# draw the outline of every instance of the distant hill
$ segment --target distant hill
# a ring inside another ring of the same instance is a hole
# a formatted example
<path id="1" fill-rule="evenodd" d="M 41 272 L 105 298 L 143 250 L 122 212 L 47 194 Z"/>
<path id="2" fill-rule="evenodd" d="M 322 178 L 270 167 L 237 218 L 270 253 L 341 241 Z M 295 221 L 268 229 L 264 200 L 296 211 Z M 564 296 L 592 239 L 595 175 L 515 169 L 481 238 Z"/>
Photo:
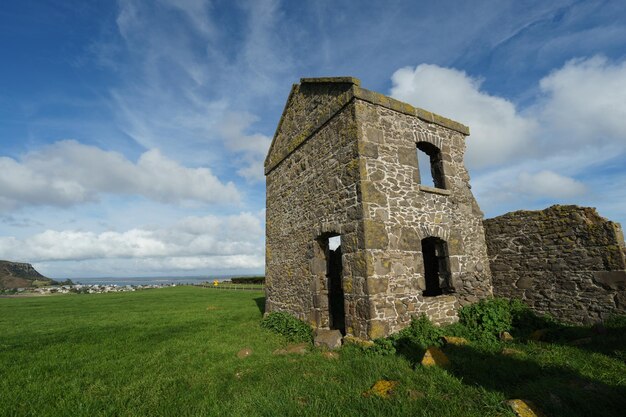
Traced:
<path id="1" fill-rule="evenodd" d="M 0 260 L 0 289 L 6 289 L 32 287 L 35 286 L 50 285 L 55 281 L 42 275 L 34 269 L 32 265 L 28 263 L 20 263 Z"/>

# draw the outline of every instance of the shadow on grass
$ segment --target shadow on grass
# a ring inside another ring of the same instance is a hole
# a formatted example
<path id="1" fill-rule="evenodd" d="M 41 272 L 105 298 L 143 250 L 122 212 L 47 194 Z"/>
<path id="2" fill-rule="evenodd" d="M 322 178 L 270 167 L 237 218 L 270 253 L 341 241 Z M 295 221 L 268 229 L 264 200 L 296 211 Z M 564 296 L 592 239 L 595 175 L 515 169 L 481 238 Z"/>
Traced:
<path id="1" fill-rule="evenodd" d="M 598 329 L 594 328 L 578 326 L 567 326 L 566 325 L 550 328 L 542 340 L 549 343 L 567 346 L 574 346 L 579 349 L 589 352 L 598 353 L 626 362 L 626 326 L 611 327 Z"/>
<path id="2" fill-rule="evenodd" d="M 254 299 L 254 300 L 261 314 L 263 314 L 265 311 L 265 297 L 258 297 Z"/>
<path id="3" fill-rule="evenodd" d="M 557 322 L 553 319 L 543 316 L 538 316 L 528 310 L 513 324 L 514 330 L 513 335 L 519 340 L 528 340 L 533 331 L 544 328 L 545 333 L 541 337 L 542 341 L 565 346 L 573 346 L 586 351 L 600 353 L 626 362 L 626 318 L 618 318 L 612 321 L 609 319 L 604 325 L 586 326 L 571 325 Z"/>
<path id="4" fill-rule="evenodd" d="M 626 387 L 611 385 L 585 377 L 568 367 L 556 366 L 546 366 L 538 363 L 524 354 L 517 356 L 507 356 L 500 353 L 489 353 L 467 346 L 450 346 L 445 350 L 453 364 L 451 372 L 467 384 L 478 385 L 490 390 L 502 392 L 509 399 L 518 398 L 530 400 L 536 404 L 549 416 L 621 416 L 626 406 Z"/>
<path id="5" fill-rule="evenodd" d="M 533 401 L 547 416 L 553 417 L 622 416 L 626 405 L 626 386 L 611 385 L 582 375 L 570 367 L 551 366 L 539 363 L 526 353 L 520 352 L 512 356 L 503 354 L 498 351 L 478 349 L 469 345 L 457 346 L 450 345 L 442 348 L 452 364 L 448 371 L 468 385 L 479 386 L 490 391 L 500 392 L 508 399 L 521 399 Z M 415 366 L 419 366 L 424 351 L 420 346 L 409 343 L 398 348 L 398 353 L 403 356 Z"/>

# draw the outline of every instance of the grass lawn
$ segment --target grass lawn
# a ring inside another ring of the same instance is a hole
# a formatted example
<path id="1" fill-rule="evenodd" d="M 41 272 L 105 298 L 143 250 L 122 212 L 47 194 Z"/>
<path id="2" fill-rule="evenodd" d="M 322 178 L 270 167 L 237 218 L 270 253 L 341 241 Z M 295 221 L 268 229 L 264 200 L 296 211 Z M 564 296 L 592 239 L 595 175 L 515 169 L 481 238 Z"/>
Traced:
<path id="1" fill-rule="evenodd" d="M 0 299 L 0 416 L 297 416 L 513 416 L 502 402 L 513 397 L 532 400 L 549 416 L 623 416 L 626 409 L 626 329 L 594 337 L 593 343 L 574 347 L 564 341 L 549 343 L 507 343 L 522 353 L 510 357 L 499 354 L 501 346 L 475 344 L 445 350 L 454 364 L 449 370 L 416 366 L 412 359 L 401 356 L 371 356 L 353 348 L 344 348 L 337 359 L 327 358 L 318 350 L 305 355 L 272 355 L 273 351 L 287 345 L 281 337 L 259 328 L 264 294 L 251 291 L 218 291 L 194 287 L 178 287 L 126 293 Z M 361 395 L 379 379 L 400 381 L 394 396 L 388 399 Z M 250 357 L 238 358 L 237 353 L 244 348 L 253 349 Z M 583 328 L 574 337 L 589 336 Z"/>

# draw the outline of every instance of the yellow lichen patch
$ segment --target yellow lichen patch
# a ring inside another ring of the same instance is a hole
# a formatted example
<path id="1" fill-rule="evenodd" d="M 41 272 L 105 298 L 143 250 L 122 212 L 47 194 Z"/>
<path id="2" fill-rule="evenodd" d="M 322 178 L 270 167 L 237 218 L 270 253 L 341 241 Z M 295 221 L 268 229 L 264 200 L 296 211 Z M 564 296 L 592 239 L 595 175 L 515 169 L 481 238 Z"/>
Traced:
<path id="1" fill-rule="evenodd" d="M 511 408 L 517 417 L 540 417 L 544 416 L 536 407 L 536 406 L 529 401 L 517 399 L 507 401 L 507 403 Z"/>
<path id="2" fill-rule="evenodd" d="M 385 334 L 385 329 L 383 324 L 379 322 L 374 321 L 370 323 L 370 328 L 368 334 L 371 339 L 376 339 L 384 336 Z"/>
<path id="3" fill-rule="evenodd" d="M 447 346 L 448 345 L 460 346 L 469 344 L 469 342 L 467 339 L 460 337 L 448 336 L 444 336 L 441 338 Z"/>
<path id="4" fill-rule="evenodd" d="M 374 345 L 374 342 L 356 337 L 352 336 L 345 336 L 343 339 L 344 343 L 354 344 L 360 346 L 366 347 L 370 347 Z"/>
<path id="5" fill-rule="evenodd" d="M 365 397 L 373 396 L 377 396 L 381 398 L 388 398 L 395 393 L 395 389 L 399 383 L 398 381 L 383 380 L 379 380 L 368 390 L 361 394 Z"/>
<path id="6" fill-rule="evenodd" d="M 353 285 L 352 280 L 351 278 L 344 278 L 344 292 L 348 293 L 352 292 Z"/>
<path id="7" fill-rule="evenodd" d="M 424 366 L 437 366 L 445 368 L 450 365 L 450 362 L 446 355 L 439 349 L 435 347 L 429 347 L 426 351 L 422 360 L 421 363 Z"/>

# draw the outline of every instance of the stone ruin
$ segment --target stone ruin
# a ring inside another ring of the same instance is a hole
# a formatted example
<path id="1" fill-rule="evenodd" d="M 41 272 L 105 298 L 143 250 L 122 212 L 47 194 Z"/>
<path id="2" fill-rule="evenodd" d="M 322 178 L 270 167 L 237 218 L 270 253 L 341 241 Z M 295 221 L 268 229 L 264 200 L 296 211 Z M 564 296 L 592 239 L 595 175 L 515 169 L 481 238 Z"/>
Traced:
<path id="1" fill-rule="evenodd" d="M 336 329 L 347 335 L 368 339 L 385 336 L 406 326 L 413 317 L 424 313 L 435 323 L 452 323 L 460 306 L 492 295 L 491 277 L 483 229 L 482 214 L 470 189 L 469 176 L 464 164 L 465 139 L 470 133 L 466 126 L 432 113 L 360 87 L 359 79 L 347 77 L 304 78 L 292 88 L 265 162 L 267 199 L 266 216 L 266 312 L 287 311 L 321 329 Z"/>
<path id="2" fill-rule="evenodd" d="M 563 206 L 557 205 L 541 211 L 517 211 L 484 221 L 488 251 L 493 279 L 494 295 L 502 297 L 521 299 L 536 312 L 547 313 L 564 321 L 576 324 L 587 324 L 605 319 L 612 314 L 626 314 L 626 250 L 623 233 L 620 225 L 599 216 L 595 209 L 575 206 Z"/>

